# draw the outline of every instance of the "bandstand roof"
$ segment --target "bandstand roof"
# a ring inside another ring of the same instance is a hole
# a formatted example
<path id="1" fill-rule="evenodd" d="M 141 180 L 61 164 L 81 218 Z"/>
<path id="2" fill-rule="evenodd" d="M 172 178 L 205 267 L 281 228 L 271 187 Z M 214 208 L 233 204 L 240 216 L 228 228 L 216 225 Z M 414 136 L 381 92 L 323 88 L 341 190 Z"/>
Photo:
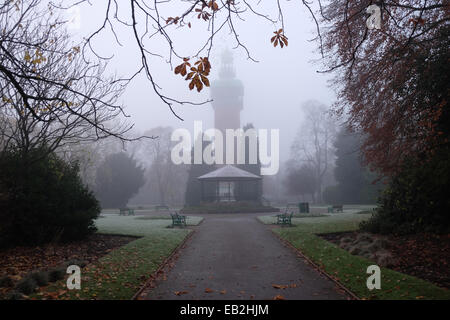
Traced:
<path id="1" fill-rule="evenodd" d="M 198 178 L 198 179 L 203 180 L 207 179 L 211 180 L 230 179 L 261 179 L 261 177 L 259 176 L 231 165 L 226 165 L 224 166 L 219 168 L 213 171 L 199 177 Z"/>

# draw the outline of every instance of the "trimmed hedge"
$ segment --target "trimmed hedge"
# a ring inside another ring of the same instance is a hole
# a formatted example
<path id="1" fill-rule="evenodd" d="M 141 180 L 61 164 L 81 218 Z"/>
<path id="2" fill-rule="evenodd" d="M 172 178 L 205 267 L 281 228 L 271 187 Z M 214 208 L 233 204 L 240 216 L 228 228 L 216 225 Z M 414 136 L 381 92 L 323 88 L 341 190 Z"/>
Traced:
<path id="1" fill-rule="evenodd" d="M 215 213 L 248 213 L 271 212 L 279 212 L 278 208 L 263 205 L 257 202 L 250 202 L 238 201 L 236 202 L 225 202 L 203 203 L 198 206 L 194 206 L 184 207 L 180 212 L 184 214 L 190 214 Z"/>

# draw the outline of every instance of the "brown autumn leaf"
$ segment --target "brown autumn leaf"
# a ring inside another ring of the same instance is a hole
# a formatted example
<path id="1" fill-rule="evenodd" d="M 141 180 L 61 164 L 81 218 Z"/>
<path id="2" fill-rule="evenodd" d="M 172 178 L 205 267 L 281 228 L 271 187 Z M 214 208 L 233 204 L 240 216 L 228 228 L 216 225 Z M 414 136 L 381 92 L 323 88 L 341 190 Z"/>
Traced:
<path id="1" fill-rule="evenodd" d="M 214 11 L 220 10 L 219 9 L 219 7 L 216 1 L 212 0 L 208 3 L 208 7 Z"/>
<path id="2" fill-rule="evenodd" d="M 226 294 L 227 291 L 225 290 L 221 290 L 220 293 L 221 294 L 223 295 Z"/>
<path id="3" fill-rule="evenodd" d="M 177 66 L 174 71 L 175 74 L 179 74 L 184 77 L 187 73 L 187 67 L 189 67 L 192 65 L 189 62 L 189 58 L 184 58 L 183 61 L 183 63 Z"/>
<path id="4" fill-rule="evenodd" d="M 209 87 L 210 86 L 210 82 L 209 82 L 208 78 L 204 77 L 206 76 L 201 75 L 201 79 L 202 81 L 205 85 L 205 86 Z"/>
<path id="5" fill-rule="evenodd" d="M 204 10 L 207 6 L 205 2 L 203 3 L 201 8 L 197 8 L 196 7 L 195 12 L 198 12 L 197 18 L 199 19 L 203 19 L 205 21 L 209 20 L 209 19 L 211 15 L 210 13 Z"/>
<path id="6" fill-rule="evenodd" d="M 210 74 L 211 65 L 207 57 L 200 57 L 198 61 L 195 62 L 195 66 L 190 68 L 190 72 L 188 74 L 186 70 L 187 75 L 185 80 L 191 80 L 189 84 L 189 89 L 192 90 L 195 86 L 198 92 L 200 92 L 204 86 L 209 87 L 210 85 L 209 79 L 206 77 Z M 181 66 L 175 71 L 180 73 L 183 71 Z M 184 62 L 187 63 L 187 61 Z"/>
<path id="7" fill-rule="evenodd" d="M 288 285 L 284 285 L 272 284 L 272 287 L 278 289 L 284 289 L 289 287 Z"/>
<path id="8" fill-rule="evenodd" d="M 174 294 L 178 296 L 185 294 L 189 293 L 187 292 L 189 291 L 175 291 Z"/>
<path id="9" fill-rule="evenodd" d="M 284 34 L 283 29 L 279 29 L 279 30 L 274 32 L 275 36 L 274 35 L 271 39 L 271 43 L 273 43 L 273 46 L 276 47 L 279 43 L 281 48 L 288 45 L 288 39 Z"/>
<path id="10" fill-rule="evenodd" d="M 205 291 L 205 293 L 211 293 L 215 291 L 209 288 L 206 288 Z"/>
<path id="11" fill-rule="evenodd" d="M 274 300 L 285 300 L 284 296 L 280 295 L 276 295 L 273 299 Z"/>
<path id="12" fill-rule="evenodd" d="M 178 17 L 173 18 L 175 17 L 170 17 L 166 19 L 166 24 L 168 24 L 172 22 L 175 24 L 177 24 L 180 18 L 181 17 L 176 16 Z"/>
<path id="13" fill-rule="evenodd" d="M 195 82 L 195 86 L 196 86 L 198 92 L 200 92 L 203 88 L 203 84 L 200 80 L 200 79 L 197 78 Z"/>

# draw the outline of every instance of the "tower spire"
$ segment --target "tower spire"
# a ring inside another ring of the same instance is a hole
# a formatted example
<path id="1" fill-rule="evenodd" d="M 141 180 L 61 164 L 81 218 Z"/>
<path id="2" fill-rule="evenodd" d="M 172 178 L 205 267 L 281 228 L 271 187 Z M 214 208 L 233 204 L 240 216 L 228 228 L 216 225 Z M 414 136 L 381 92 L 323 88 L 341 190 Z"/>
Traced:
<path id="1" fill-rule="evenodd" d="M 230 79 L 235 78 L 236 74 L 233 62 L 233 53 L 227 48 L 222 52 L 221 57 L 221 68 L 219 72 L 219 77 L 222 79 Z"/>

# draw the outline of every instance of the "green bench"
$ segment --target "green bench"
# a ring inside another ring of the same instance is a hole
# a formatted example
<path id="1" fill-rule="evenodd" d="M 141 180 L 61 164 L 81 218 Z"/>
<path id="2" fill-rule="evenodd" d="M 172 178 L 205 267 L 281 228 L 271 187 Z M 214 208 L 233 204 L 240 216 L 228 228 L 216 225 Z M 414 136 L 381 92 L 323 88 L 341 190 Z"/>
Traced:
<path id="1" fill-rule="evenodd" d="M 286 211 L 285 213 L 277 215 L 277 224 L 282 225 L 292 225 L 291 218 L 292 220 L 293 213 L 292 211 L 289 215 Z"/>
<path id="2" fill-rule="evenodd" d="M 186 216 L 182 215 L 180 215 L 177 213 L 173 214 L 171 214 L 172 222 L 172 227 L 179 226 L 184 227 L 182 226 L 186 226 Z"/>
<path id="3" fill-rule="evenodd" d="M 341 212 L 343 212 L 343 205 L 333 205 L 329 207 L 328 208 L 328 213 Z"/>
<path id="4" fill-rule="evenodd" d="M 135 215 L 134 210 L 135 209 L 124 208 L 120 208 L 119 211 L 119 215 L 125 215 L 123 216 L 130 215 Z"/>

